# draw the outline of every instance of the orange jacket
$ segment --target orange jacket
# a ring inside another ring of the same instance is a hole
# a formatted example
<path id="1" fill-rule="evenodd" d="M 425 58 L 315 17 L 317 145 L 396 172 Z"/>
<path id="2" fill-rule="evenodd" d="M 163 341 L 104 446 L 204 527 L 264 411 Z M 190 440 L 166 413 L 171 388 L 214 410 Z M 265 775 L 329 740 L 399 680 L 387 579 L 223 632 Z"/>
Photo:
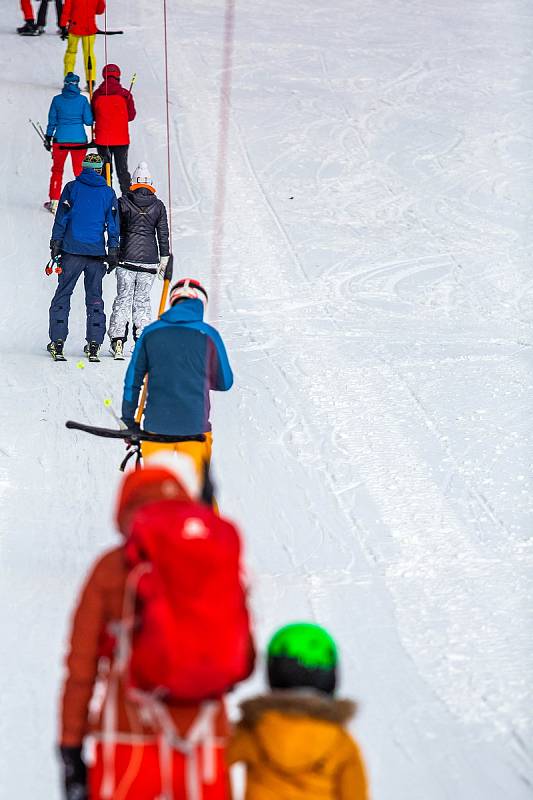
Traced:
<path id="1" fill-rule="evenodd" d="M 97 31 L 95 16 L 104 13 L 106 6 L 105 0 L 65 0 L 60 21 L 60 27 L 69 26 L 69 33 L 78 36 L 84 36 L 95 35 Z"/>
<path id="2" fill-rule="evenodd" d="M 122 546 L 108 552 L 96 562 L 85 583 L 73 618 L 69 653 L 67 659 L 67 673 L 63 688 L 61 717 L 60 744 L 67 746 L 79 746 L 85 735 L 91 732 L 98 734 L 102 729 L 102 711 L 89 715 L 89 708 L 96 684 L 109 687 L 109 665 L 111 659 L 114 629 L 122 617 L 124 595 L 128 570 Z M 117 730 L 127 735 L 133 733 L 153 739 L 154 730 L 141 723 L 137 706 L 127 699 L 123 683 L 119 681 L 117 701 Z M 184 737 L 200 710 L 198 702 L 166 705 L 179 734 Z M 225 708 L 221 702 L 215 724 L 215 735 L 223 739 L 227 736 L 228 726 Z"/>
<path id="3" fill-rule="evenodd" d="M 284 691 L 249 700 L 241 705 L 243 716 L 228 747 L 228 763 L 245 762 L 247 769 L 246 800 L 368 800 L 368 786 L 361 753 L 343 725 L 354 713 L 355 705 L 349 701 L 336 700 L 316 694 Z"/>

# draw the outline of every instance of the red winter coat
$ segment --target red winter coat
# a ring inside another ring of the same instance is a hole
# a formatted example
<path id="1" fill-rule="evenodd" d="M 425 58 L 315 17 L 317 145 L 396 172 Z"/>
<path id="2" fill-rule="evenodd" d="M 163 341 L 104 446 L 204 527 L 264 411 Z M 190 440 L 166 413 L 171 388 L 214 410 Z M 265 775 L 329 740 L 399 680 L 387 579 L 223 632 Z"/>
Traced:
<path id="1" fill-rule="evenodd" d="M 95 16 L 104 13 L 106 6 L 105 0 L 65 0 L 60 21 L 60 27 L 69 26 L 69 33 L 78 36 L 84 36 L 95 35 L 97 31 Z"/>
<path id="2" fill-rule="evenodd" d="M 130 141 L 128 123 L 135 119 L 136 111 L 132 94 L 120 84 L 120 79 L 112 75 L 108 75 L 93 94 L 92 106 L 95 122 L 94 142 L 103 146 L 128 145 Z"/>

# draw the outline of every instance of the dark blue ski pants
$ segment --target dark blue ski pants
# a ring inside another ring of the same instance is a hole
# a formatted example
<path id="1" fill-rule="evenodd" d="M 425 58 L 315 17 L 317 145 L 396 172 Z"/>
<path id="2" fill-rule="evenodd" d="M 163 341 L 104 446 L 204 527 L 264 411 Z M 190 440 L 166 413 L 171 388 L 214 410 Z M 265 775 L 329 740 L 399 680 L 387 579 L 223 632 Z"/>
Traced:
<path id="1" fill-rule="evenodd" d="M 86 326 L 86 338 L 88 342 L 95 341 L 99 344 L 103 343 L 106 327 L 106 320 L 102 295 L 102 281 L 106 271 L 101 258 L 63 253 L 61 261 L 62 272 L 59 276 L 57 289 L 51 303 L 49 318 L 50 325 L 49 330 L 50 340 L 55 341 L 59 339 L 66 340 L 68 333 L 68 321 L 72 294 L 79 278 L 84 272 L 84 284 L 87 321 Z"/>

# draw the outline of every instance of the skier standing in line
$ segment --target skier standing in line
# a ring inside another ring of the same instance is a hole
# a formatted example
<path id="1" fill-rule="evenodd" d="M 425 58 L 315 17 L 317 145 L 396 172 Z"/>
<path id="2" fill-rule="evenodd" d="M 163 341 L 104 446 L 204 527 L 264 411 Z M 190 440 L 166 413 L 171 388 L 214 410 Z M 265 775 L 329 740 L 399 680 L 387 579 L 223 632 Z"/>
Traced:
<path id="1" fill-rule="evenodd" d="M 228 749 L 228 764 L 244 762 L 247 769 L 247 800 L 277 799 L 306 800 L 311 797 L 326 800 L 368 800 L 368 786 L 362 757 L 358 747 L 344 727 L 357 710 L 354 702 L 334 698 L 338 657 L 335 643 L 328 633 L 318 625 L 307 623 L 294 623 L 281 628 L 273 637 L 268 647 L 268 678 L 272 692 L 241 703 L 242 717 Z"/>
<path id="2" fill-rule="evenodd" d="M 210 390 L 228 391 L 233 383 L 233 376 L 222 339 L 215 329 L 203 321 L 204 309 L 207 302 L 207 292 L 197 280 L 181 279 L 171 288 L 169 301 L 170 307 L 159 320 L 146 327 L 136 344 L 125 378 L 122 408 L 122 419 L 129 429 L 136 429 L 135 417 L 141 388 L 146 375 L 148 383 L 148 392 L 144 415 L 144 429 L 152 433 L 189 436 L 197 434 L 205 434 L 205 441 L 170 444 L 143 442 L 142 449 L 144 459 L 161 450 L 184 452 L 192 457 L 201 476 L 211 459 L 212 437 L 210 418 Z"/>
<path id="3" fill-rule="evenodd" d="M 49 111 L 44 145 L 47 150 L 51 150 L 53 159 L 49 193 L 49 202 L 44 204 L 51 212 L 55 214 L 61 193 L 64 165 L 67 157 L 70 153 L 74 175 L 78 176 L 82 169 L 82 164 L 87 152 L 86 148 L 81 148 L 80 144 L 88 143 L 84 125 L 91 126 L 93 122 L 93 117 L 90 105 L 86 97 L 81 94 L 79 87 L 79 77 L 73 73 L 68 73 L 65 77 L 62 93 L 53 98 Z"/>
<path id="4" fill-rule="evenodd" d="M 116 521 L 124 542 L 99 558 L 88 575 L 73 616 L 66 675 L 62 692 L 60 746 L 67 800 L 116 798 L 142 800 L 164 796 L 184 800 L 229 800 L 230 792 L 224 750 L 229 730 L 222 690 L 209 695 L 211 702 L 202 701 L 202 681 L 218 680 L 217 668 L 224 667 L 225 635 L 231 664 L 238 649 L 238 680 L 244 679 L 253 670 L 254 650 L 239 572 L 239 539 L 235 528 L 194 499 L 199 490 L 195 469 L 188 457 L 173 458 L 174 469 L 159 464 L 126 474 L 118 498 Z M 155 598 L 168 598 L 169 582 L 182 617 L 174 604 L 166 605 L 165 622 L 169 623 L 169 612 L 181 638 L 180 661 L 189 662 L 194 652 L 210 654 L 204 669 L 197 670 L 191 690 L 199 695 L 186 701 L 164 691 L 166 677 L 179 678 L 180 665 L 167 672 L 168 662 L 151 655 L 166 643 L 174 628 L 161 625 Z M 193 597 L 197 606 L 203 606 L 207 626 L 231 610 L 227 630 L 220 631 L 221 650 L 217 650 L 217 635 L 205 636 L 205 630 L 197 630 L 186 610 Z M 133 691 L 133 680 L 141 671 L 156 667 L 158 691 Z M 88 776 L 81 749 L 87 734 L 93 736 L 95 759 Z M 90 703 L 96 684 L 104 695 L 99 709 L 90 712 Z M 144 571 L 149 564 L 157 585 L 137 578 L 139 565 Z M 138 636 L 149 636 L 149 650 L 143 650 Z M 207 579 L 201 572 L 208 557 L 212 566 Z M 143 596 L 143 604 L 134 603 L 138 595 Z M 184 553 L 194 552 L 194 558 L 184 558 Z M 177 568 L 180 580 L 171 580 Z M 229 597 L 238 598 L 236 605 L 228 602 Z M 128 605 L 137 611 L 131 619 Z M 139 564 L 139 545 L 143 554 Z"/>
<path id="5" fill-rule="evenodd" d="M 157 198 L 150 173 L 145 162 L 141 162 L 133 174 L 131 188 L 119 199 L 120 221 L 120 252 L 117 270 L 117 295 L 114 302 L 108 330 L 111 341 L 111 349 L 116 359 L 123 359 L 123 349 L 127 338 L 129 321 L 132 316 L 134 342 L 141 334 L 143 329 L 152 320 L 150 294 L 156 272 L 162 279 L 169 260 L 169 233 L 166 209 L 162 201 Z"/>
<path id="6" fill-rule="evenodd" d="M 94 50 L 95 37 L 97 32 L 96 16 L 104 13 L 106 6 L 105 0 L 65 0 L 60 23 L 63 32 L 61 37 L 68 40 L 67 48 L 64 59 L 64 74 L 75 71 L 77 52 L 80 39 L 82 43 L 87 84 L 87 89 L 90 93 L 94 86 L 96 71 L 96 60 Z"/>
<path id="7" fill-rule="evenodd" d="M 130 141 L 129 130 L 129 123 L 135 119 L 136 111 L 132 93 L 120 84 L 121 73 L 120 68 L 115 64 L 107 64 L 102 71 L 103 81 L 95 91 L 92 98 L 92 105 L 95 122 L 94 140 L 97 146 L 98 151 L 105 163 L 109 163 L 112 171 L 113 159 L 115 164 L 121 192 L 124 195 L 130 187 L 131 179 L 128 169 L 128 153 Z"/>
<path id="8" fill-rule="evenodd" d="M 102 159 L 97 154 L 89 153 L 82 163 L 83 170 L 75 180 L 66 184 L 61 196 L 53 227 L 50 245 L 52 258 L 59 264 L 59 276 L 58 285 L 50 307 L 50 342 L 46 348 L 55 360 L 63 359 L 63 346 L 68 334 L 68 323 L 71 295 L 80 276 L 84 273 L 84 281 L 87 319 L 85 352 L 91 361 L 98 361 L 98 352 L 105 335 L 106 321 L 102 296 L 102 280 L 107 270 L 102 262 L 106 260 L 110 268 L 117 266 L 119 237 L 118 202 L 115 194 L 101 175 L 103 164 Z M 106 257 L 105 235 L 107 231 L 108 252 Z"/>
<path id="9" fill-rule="evenodd" d="M 17 33 L 24 36 L 36 36 L 44 33 L 46 25 L 48 4 L 49 0 L 41 0 L 36 23 L 31 0 L 21 0 L 21 8 L 25 22 L 24 26 L 17 28 Z M 55 0 L 55 4 L 57 16 L 57 23 L 60 33 L 63 32 L 60 26 L 60 22 L 62 11 L 62 0 Z"/>

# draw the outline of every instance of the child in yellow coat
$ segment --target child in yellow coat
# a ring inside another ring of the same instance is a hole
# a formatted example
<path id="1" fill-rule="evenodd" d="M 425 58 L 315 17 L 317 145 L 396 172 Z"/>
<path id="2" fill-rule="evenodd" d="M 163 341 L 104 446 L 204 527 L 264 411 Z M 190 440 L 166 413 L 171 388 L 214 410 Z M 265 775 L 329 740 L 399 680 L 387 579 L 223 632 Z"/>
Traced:
<path id="1" fill-rule="evenodd" d="M 272 692 L 241 703 L 242 716 L 229 746 L 227 757 L 230 764 L 243 762 L 247 769 L 246 800 L 368 800 L 368 785 L 361 752 L 344 726 L 357 710 L 354 702 L 334 699 L 338 656 L 335 642 L 323 628 L 310 623 L 296 623 L 284 627 L 275 634 L 268 647 L 268 677 Z"/>

